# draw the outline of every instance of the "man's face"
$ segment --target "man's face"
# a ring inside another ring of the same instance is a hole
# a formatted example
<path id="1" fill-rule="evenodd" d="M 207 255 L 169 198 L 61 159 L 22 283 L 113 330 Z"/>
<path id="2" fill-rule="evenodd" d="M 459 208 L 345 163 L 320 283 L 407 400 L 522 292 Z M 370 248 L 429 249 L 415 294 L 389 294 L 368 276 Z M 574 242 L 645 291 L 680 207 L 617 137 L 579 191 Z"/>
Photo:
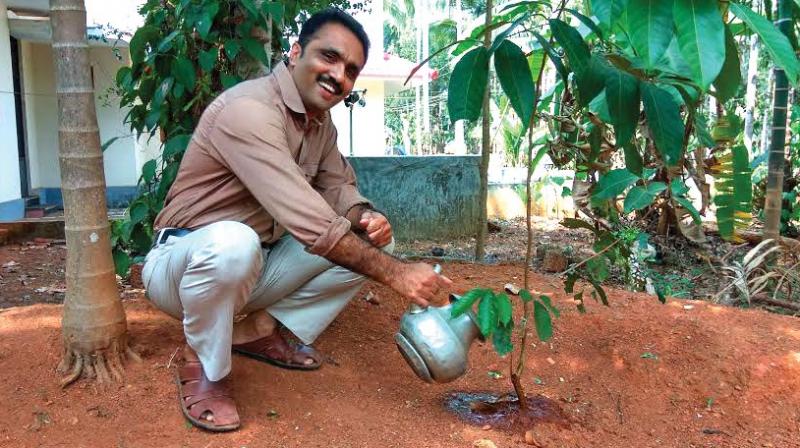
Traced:
<path id="1" fill-rule="evenodd" d="M 365 57 L 361 43 L 355 35 L 345 27 L 337 23 L 328 23 L 316 31 L 303 50 L 298 43 L 294 43 L 289 54 L 289 67 L 301 98 L 308 114 L 313 116 L 328 110 L 345 98 L 351 91 L 358 75 L 365 64 Z"/>

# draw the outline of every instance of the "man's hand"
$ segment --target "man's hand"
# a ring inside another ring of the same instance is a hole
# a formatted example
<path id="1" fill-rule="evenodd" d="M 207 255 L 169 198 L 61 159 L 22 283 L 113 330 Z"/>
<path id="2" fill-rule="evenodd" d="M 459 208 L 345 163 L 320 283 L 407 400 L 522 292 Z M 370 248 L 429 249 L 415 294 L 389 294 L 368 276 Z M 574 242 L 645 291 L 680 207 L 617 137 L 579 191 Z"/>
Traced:
<path id="1" fill-rule="evenodd" d="M 367 210 L 362 213 L 359 221 L 359 225 L 365 232 L 369 241 L 376 247 L 381 248 L 389 244 L 392 239 L 392 230 L 391 225 L 386 217 L 375 211 L 371 210 Z"/>
<path id="2" fill-rule="evenodd" d="M 444 304 L 446 300 L 446 296 L 438 295 L 441 289 L 451 287 L 453 283 L 450 279 L 435 272 L 432 266 L 424 263 L 404 264 L 400 276 L 392 281 L 391 287 L 404 296 L 408 298 L 413 302 L 423 307 L 431 305 L 439 306 Z"/>

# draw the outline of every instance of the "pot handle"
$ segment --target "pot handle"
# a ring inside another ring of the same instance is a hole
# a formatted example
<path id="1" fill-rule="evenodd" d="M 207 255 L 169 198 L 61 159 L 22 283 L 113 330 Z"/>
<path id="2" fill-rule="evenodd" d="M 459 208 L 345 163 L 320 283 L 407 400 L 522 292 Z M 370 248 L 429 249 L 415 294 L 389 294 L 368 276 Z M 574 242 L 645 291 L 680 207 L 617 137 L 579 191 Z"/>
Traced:
<path id="1" fill-rule="evenodd" d="M 409 311 L 412 315 L 413 314 L 419 313 L 424 311 L 427 310 L 427 307 L 424 308 L 420 306 L 415 303 L 411 303 L 409 307 Z M 433 267 L 434 272 L 437 274 L 441 274 L 442 270 L 441 265 L 437 264 L 436 263 Z"/>

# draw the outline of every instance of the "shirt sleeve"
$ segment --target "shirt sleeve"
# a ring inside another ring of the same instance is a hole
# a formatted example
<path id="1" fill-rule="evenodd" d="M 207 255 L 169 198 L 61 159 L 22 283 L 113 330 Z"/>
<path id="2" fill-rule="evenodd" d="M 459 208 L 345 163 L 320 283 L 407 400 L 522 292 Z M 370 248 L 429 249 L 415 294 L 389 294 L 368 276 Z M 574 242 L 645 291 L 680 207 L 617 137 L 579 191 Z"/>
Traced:
<path id="1" fill-rule="evenodd" d="M 332 123 L 328 123 L 325 139 L 327 145 L 323 152 L 318 171 L 315 177 L 314 184 L 315 188 L 339 216 L 344 216 L 352 207 L 362 204 L 372 208 L 370 201 L 361 195 L 357 187 L 356 175 L 352 167 L 346 159 L 340 152 L 337 145 L 337 132 Z"/>
<path id="2" fill-rule="evenodd" d="M 335 212 L 328 203 L 307 181 L 303 172 L 291 155 L 286 137 L 285 120 L 280 111 L 258 101 L 248 98 L 237 98 L 225 107 L 218 116 L 209 135 L 211 145 L 217 156 L 244 185 L 267 212 L 312 253 L 325 256 L 350 229 L 350 222 Z"/>

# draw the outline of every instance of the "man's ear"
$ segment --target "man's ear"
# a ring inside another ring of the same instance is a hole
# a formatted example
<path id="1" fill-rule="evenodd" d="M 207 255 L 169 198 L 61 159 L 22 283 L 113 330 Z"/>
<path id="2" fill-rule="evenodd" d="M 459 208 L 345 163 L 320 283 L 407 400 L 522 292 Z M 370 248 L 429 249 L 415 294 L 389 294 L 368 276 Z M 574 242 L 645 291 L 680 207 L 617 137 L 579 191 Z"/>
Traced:
<path id="1" fill-rule="evenodd" d="M 290 67 L 295 65 L 297 61 L 300 57 L 302 52 L 302 48 L 298 42 L 294 42 L 290 48 L 289 57 L 289 65 Z"/>

